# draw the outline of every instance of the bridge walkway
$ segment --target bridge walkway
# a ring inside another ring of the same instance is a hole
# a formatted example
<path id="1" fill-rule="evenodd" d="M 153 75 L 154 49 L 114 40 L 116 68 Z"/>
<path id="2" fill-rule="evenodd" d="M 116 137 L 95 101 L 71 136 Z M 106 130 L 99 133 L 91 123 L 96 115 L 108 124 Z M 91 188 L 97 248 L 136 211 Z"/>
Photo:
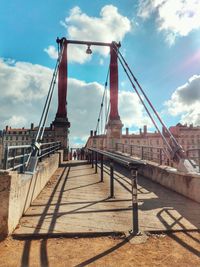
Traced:
<path id="1" fill-rule="evenodd" d="M 74 234 L 94 233 L 127 232 L 132 228 L 132 213 L 131 204 L 130 183 L 126 171 L 119 168 L 115 174 L 115 198 L 109 198 L 109 177 L 108 173 L 104 173 L 104 182 L 100 182 L 100 169 L 96 175 L 90 165 L 82 163 L 80 164 L 64 165 L 57 170 L 39 196 L 37 197 L 21 219 L 20 223 L 14 233 L 17 236 L 65 234 L 73 235 Z M 140 230 L 145 231 L 185 230 L 200 229 L 200 204 L 188 199 L 153 182 L 143 177 L 138 177 L 139 222 Z"/>

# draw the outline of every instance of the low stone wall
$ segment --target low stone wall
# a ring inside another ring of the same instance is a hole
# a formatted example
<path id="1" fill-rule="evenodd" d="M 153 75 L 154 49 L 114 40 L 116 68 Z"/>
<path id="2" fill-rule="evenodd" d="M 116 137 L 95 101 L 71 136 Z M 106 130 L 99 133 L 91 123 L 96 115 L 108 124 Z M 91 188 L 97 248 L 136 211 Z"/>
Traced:
<path id="1" fill-rule="evenodd" d="M 8 172 L 0 172 L 0 235 L 5 236 L 11 233 L 16 227 L 19 222 L 20 218 L 30 205 L 32 201 L 36 198 L 49 180 L 52 175 L 56 170 L 59 165 L 60 155 L 61 154 L 57 153 L 52 155 L 48 158 L 38 164 L 38 169 L 34 175 L 26 174 L 21 174 L 12 171 Z"/>
<path id="2" fill-rule="evenodd" d="M 139 174 L 143 175 L 143 176 L 152 180 L 162 185 L 187 197 L 200 203 L 200 175 L 196 174 L 186 174 L 181 172 L 175 171 L 177 170 L 169 167 L 160 166 L 156 164 L 152 163 L 148 163 L 146 166 L 140 169 Z"/>

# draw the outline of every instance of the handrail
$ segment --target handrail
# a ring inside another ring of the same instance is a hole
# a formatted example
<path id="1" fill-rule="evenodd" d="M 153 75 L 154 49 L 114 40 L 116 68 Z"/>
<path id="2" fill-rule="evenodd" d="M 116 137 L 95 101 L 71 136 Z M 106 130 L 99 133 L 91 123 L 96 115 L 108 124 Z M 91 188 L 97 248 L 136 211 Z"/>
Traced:
<path id="1" fill-rule="evenodd" d="M 4 163 L 4 167 L 3 169 L 7 171 L 16 170 L 20 169 L 19 170 L 20 172 L 24 172 L 26 168 L 28 160 L 31 154 L 32 150 L 32 146 L 30 145 L 22 145 L 20 146 L 7 146 L 5 150 Z M 42 160 L 41 159 L 53 153 L 58 150 L 61 146 L 61 142 L 59 141 L 55 141 L 57 142 L 43 143 L 41 144 L 40 149 L 38 156 L 38 159 Z"/>
<path id="2" fill-rule="evenodd" d="M 91 151 L 96 152 L 107 157 L 108 158 L 114 161 L 131 169 L 131 168 L 140 167 L 146 165 L 146 163 L 140 160 L 131 159 L 131 158 L 125 156 L 110 152 L 93 148 L 90 148 L 87 150 Z"/>
<path id="3" fill-rule="evenodd" d="M 129 169 L 130 173 L 131 186 L 132 204 L 132 233 L 136 236 L 139 232 L 139 226 L 138 209 L 137 188 L 137 177 L 138 169 L 145 165 L 146 165 L 146 163 L 140 160 L 136 160 L 126 156 L 117 154 L 112 152 L 101 150 L 94 148 L 89 148 L 87 149 L 88 153 L 88 160 L 92 165 L 92 169 L 94 166 L 94 160 L 95 162 L 95 173 L 99 172 L 98 171 L 98 161 L 100 160 L 101 177 L 100 180 L 102 183 L 104 179 L 103 177 L 104 169 L 103 164 L 104 166 L 104 159 L 109 160 L 110 170 L 110 193 L 109 198 L 113 198 L 114 196 L 114 183 L 115 185 L 114 180 L 115 180 L 114 175 L 114 169 L 115 169 L 117 164 L 122 165 L 124 168 L 124 166 Z"/>

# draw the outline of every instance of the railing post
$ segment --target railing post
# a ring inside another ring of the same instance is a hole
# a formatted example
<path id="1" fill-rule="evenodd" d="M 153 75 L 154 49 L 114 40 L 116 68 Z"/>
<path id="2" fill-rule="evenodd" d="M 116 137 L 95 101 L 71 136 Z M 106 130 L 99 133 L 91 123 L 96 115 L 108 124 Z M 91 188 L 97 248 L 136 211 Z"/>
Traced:
<path id="1" fill-rule="evenodd" d="M 92 159 L 91 155 L 91 151 L 88 152 L 89 160 L 89 164 L 93 163 L 92 162 L 91 157 Z"/>
<path id="2" fill-rule="evenodd" d="M 101 153 L 101 182 L 103 182 L 103 155 Z"/>
<path id="3" fill-rule="evenodd" d="M 6 170 L 8 168 L 8 164 L 9 150 L 7 145 L 5 149 L 4 160 L 4 169 Z"/>
<path id="4" fill-rule="evenodd" d="M 97 159 L 98 155 L 96 151 L 95 154 L 95 173 L 97 173 L 97 167 L 98 167 L 97 165 L 98 161 L 98 157 Z"/>
<path id="5" fill-rule="evenodd" d="M 130 154 L 132 157 L 132 146 L 131 144 L 131 149 Z"/>
<path id="6" fill-rule="evenodd" d="M 24 169 L 25 165 L 24 167 L 25 161 L 25 148 L 22 148 L 21 151 L 21 156 L 22 154 L 21 161 L 22 166 L 20 168 L 20 173 L 24 173 Z"/>
<path id="7" fill-rule="evenodd" d="M 114 164 L 112 160 L 110 163 L 110 198 L 113 198 L 114 196 Z"/>
<path id="8" fill-rule="evenodd" d="M 159 162 L 161 166 L 162 164 L 162 148 L 160 148 L 159 151 Z"/>
<path id="9" fill-rule="evenodd" d="M 16 149 L 13 149 L 12 151 L 12 155 L 13 159 L 12 160 L 11 167 L 14 168 L 15 162 Z"/>
<path id="10" fill-rule="evenodd" d="M 200 172 L 200 149 L 198 149 L 198 160 L 199 170 L 199 174 Z"/>
<path id="11" fill-rule="evenodd" d="M 142 145 L 141 150 L 142 148 L 141 153 L 141 158 L 143 161 L 144 157 L 144 147 Z"/>
<path id="12" fill-rule="evenodd" d="M 91 158 L 92 164 L 92 168 L 94 168 L 94 154 L 92 150 Z"/>
<path id="13" fill-rule="evenodd" d="M 138 234 L 139 230 L 139 226 L 138 213 L 138 208 L 137 191 L 137 169 L 131 168 L 130 172 L 131 172 L 132 191 L 132 213 L 133 223 L 132 225 L 133 229 L 133 234 Z"/>

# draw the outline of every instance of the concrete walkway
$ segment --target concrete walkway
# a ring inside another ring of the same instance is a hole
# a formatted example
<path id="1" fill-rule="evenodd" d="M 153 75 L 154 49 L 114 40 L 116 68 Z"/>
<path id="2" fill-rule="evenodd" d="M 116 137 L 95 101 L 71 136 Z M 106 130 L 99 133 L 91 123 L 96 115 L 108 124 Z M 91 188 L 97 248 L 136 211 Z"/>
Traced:
<path id="1" fill-rule="evenodd" d="M 84 165 L 74 166 L 69 167 L 65 166 L 58 169 L 45 188 L 33 203 L 21 220 L 19 226 L 13 234 L 17 235 L 41 234 L 92 233 L 125 232 L 132 228 L 132 216 L 130 186 L 130 182 L 125 171 L 121 175 L 122 169 L 115 173 L 115 198 L 109 198 L 109 175 L 104 172 L 104 183 L 100 182 L 100 172 L 98 169 L 98 174 L 94 174 L 94 169 L 89 165 Z M 139 201 L 139 223 L 141 231 L 177 230 L 200 229 L 200 204 L 199 204 L 165 188 L 158 184 L 154 183 L 147 179 L 139 177 L 138 195 Z"/>

